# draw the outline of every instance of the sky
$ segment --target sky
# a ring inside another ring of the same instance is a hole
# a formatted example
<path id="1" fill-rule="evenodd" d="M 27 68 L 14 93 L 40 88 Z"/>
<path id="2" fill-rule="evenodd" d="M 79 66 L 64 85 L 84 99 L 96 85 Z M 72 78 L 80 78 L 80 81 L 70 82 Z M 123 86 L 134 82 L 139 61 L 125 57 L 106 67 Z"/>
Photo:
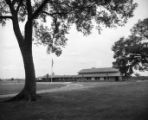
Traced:
<path id="1" fill-rule="evenodd" d="M 63 52 L 61 56 L 59 57 L 54 56 L 56 55 L 51 55 L 47 54 L 46 49 L 48 49 L 44 46 L 39 46 L 33 45 L 33 55 L 36 73 L 36 76 L 42 76 L 46 74 L 51 74 L 51 63 L 52 57 L 54 62 L 53 67 L 53 72 L 57 75 L 75 75 L 82 69 L 90 68 L 95 67 L 97 68 L 102 67 L 111 67 L 114 60 L 113 57 L 113 53 L 111 49 L 115 41 L 119 40 L 119 38 L 124 37 L 122 36 L 126 37 L 130 34 L 130 30 L 135 23 L 140 19 L 142 20 L 143 19 L 148 17 L 147 8 L 148 4 L 148 0 L 135 0 L 138 4 L 138 6 L 135 11 L 134 13 L 134 17 L 129 19 L 127 24 L 123 27 L 112 28 L 110 29 L 104 28 L 100 35 L 97 31 L 98 30 L 93 30 L 91 35 L 85 37 L 82 33 L 78 32 L 72 27 L 68 35 L 67 34 L 68 40 L 67 44 L 64 49 L 63 47 Z M 24 78 L 24 72 L 23 63 L 20 52 L 12 27 L 11 22 L 10 21 L 5 27 L 0 26 L 0 78 Z M 147 76 L 148 71 L 142 74 Z"/>

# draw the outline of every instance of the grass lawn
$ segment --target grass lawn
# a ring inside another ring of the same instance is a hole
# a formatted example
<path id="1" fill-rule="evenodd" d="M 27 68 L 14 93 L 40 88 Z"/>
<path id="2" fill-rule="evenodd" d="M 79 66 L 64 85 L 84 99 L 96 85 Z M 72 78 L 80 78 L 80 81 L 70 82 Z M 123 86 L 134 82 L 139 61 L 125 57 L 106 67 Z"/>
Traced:
<path id="1" fill-rule="evenodd" d="M 95 87 L 92 87 L 88 89 L 69 91 L 58 92 L 42 94 L 42 98 L 35 102 L 22 102 L 4 103 L 0 103 L 0 120 L 148 120 L 148 82 L 130 82 L 126 84 L 124 84 L 106 85 L 105 84 L 101 87 L 100 88 L 100 83 L 87 83 L 83 84 L 88 86 L 94 84 Z M 105 83 L 108 84 L 110 83 Z"/>
<path id="2" fill-rule="evenodd" d="M 0 87 L 0 95 L 9 94 L 13 93 L 17 93 L 21 91 L 23 89 L 24 83 L 13 83 L 7 82 L 9 83 L 5 82 L 1 82 Z M 49 83 L 45 84 L 37 83 L 37 90 L 43 90 L 57 88 L 65 86 L 64 84 L 51 84 Z"/>

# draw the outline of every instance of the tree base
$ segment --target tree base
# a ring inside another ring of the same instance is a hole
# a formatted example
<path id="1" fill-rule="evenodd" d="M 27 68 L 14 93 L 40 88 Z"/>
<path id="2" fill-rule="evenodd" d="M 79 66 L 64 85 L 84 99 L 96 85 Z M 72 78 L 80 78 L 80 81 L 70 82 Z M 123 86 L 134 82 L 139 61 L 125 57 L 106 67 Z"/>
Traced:
<path id="1" fill-rule="evenodd" d="M 24 91 L 23 89 L 20 93 L 13 97 L 8 100 L 4 101 L 7 102 L 20 101 L 36 101 L 38 97 L 39 98 L 42 96 L 36 95 L 36 93 L 33 93 L 33 94 L 28 91 L 24 89 Z"/>

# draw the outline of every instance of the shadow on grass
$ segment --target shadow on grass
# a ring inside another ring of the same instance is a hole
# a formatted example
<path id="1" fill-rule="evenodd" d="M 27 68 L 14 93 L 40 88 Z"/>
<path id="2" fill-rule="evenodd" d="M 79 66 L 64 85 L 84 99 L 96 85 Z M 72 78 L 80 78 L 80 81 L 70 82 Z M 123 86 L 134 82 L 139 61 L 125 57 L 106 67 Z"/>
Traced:
<path id="1" fill-rule="evenodd" d="M 0 103 L 0 120 L 148 120 L 148 86 L 148 82 L 144 83 L 131 83 L 123 85 L 118 85 L 99 87 L 91 88 L 83 90 L 72 91 L 68 91 L 42 94 L 42 98 L 35 102 L 26 102 L 4 103 Z"/>

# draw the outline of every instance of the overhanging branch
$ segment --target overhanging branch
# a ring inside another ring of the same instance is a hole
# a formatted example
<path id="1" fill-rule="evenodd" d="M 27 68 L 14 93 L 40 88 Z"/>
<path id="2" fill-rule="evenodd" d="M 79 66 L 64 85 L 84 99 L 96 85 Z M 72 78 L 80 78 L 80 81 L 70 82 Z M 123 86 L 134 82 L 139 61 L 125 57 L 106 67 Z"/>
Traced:
<path id="1" fill-rule="evenodd" d="M 68 12 L 61 12 L 49 13 L 45 11 L 43 11 L 41 12 L 52 17 L 54 17 L 54 15 L 60 15 L 64 14 L 68 14 L 72 11 Z"/>
<path id="2" fill-rule="evenodd" d="M 63 16 L 61 15 L 71 14 L 75 12 L 76 8 L 74 8 L 71 6 L 67 4 L 66 3 L 67 8 L 70 8 L 66 10 L 68 11 L 55 12 L 51 13 L 50 13 L 46 11 L 42 10 L 40 11 L 43 13 L 52 17 L 54 17 L 56 15 Z M 95 3 L 91 3 L 93 4 L 90 4 L 86 6 L 81 7 L 82 11 L 83 10 L 87 8 L 92 7 L 96 4 Z M 61 3 L 62 5 L 62 2 Z M 64 2 L 63 3 L 64 5 Z"/>
<path id="3" fill-rule="evenodd" d="M 0 16 L 0 19 L 12 19 L 12 16 Z"/>
<path id="4" fill-rule="evenodd" d="M 34 13 L 33 12 L 32 19 L 33 19 L 37 18 L 39 15 L 39 14 L 43 9 L 48 2 L 50 0 L 44 0 Z"/>

